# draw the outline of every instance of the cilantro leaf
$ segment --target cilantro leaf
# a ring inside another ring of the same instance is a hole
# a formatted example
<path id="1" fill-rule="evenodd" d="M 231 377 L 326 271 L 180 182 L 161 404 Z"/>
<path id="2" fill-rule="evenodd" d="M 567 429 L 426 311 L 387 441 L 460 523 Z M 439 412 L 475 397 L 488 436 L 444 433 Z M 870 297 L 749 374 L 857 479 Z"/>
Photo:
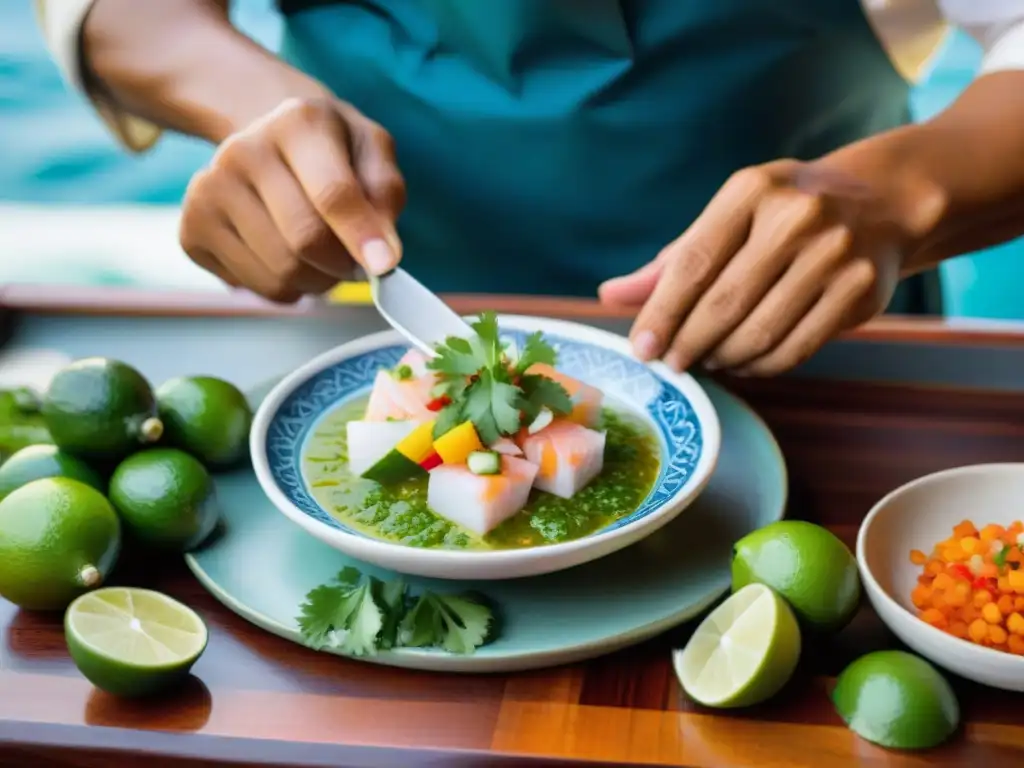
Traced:
<path id="1" fill-rule="evenodd" d="M 427 647 L 434 644 L 441 631 L 441 619 L 434 603 L 430 598 L 430 593 L 424 593 L 419 597 L 400 623 L 398 636 L 400 645 L 407 647 Z"/>
<path id="2" fill-rule="evenodd" d="M 363 577 L 357 569 L 348 567 L 338 574 L 333 583 L 317 587 L 308 594 L 305 603 L 300 607 L 299 627 L 306 643 L 315 648 L 334 647 L 354 656 L 371 655 L 376 652 L 378 637 L 383 626 L 383 614 L 374 597 L 374 579 Z"/>
<path id="3" fill-rule="evenodd" d="M 310 591 L 301 607 L 298 622 L 304 643 L 317 650 L 332 648 L 352 656 L 372 655 L 378 651 L 401 647 L 437 647 L 452 653 L 469 653 L 493 639 L 498 630 L 497 613 L 487 598 L 476 594 L 446 595 L 425 591 L 410 605 L 408 585 L 401 579 L 384 581 L 362 574 L 357 568 L 349 567 L 342 570 L 331 582 Z"/>
<path id="4" fill-rule="evenodd" d="M 405 612 L 408 588 L 404 580 L 400 578 L 385 582 L 375 581 L 374 599 L 383 611 L 383 625 L 380 632 L 379 648 L 383 650 L 392 649 L 398 642 L 398 627 Z"/>
<path id="5" fill-rule="evenodd" d="M 465 654 L 471 653 L 489 639 L 493 615 L 488 607 L 468 596 L 442 595 L 431 592 L 424 592 L 404 620 L 400 632 L 403 644 L 414 647 L 436 645 L 452 653 Z"/>
<path id="6" fill-rule="evenodd" d="M 306 597 L 306 601 L 301 605 L 298 620 L 299 629 L 306 644 L 318 651 L 329 645 L 330 636 L 333 631 L 340 591 L 337 585 L 326 584 L 317 587 L 309 592 Z"/>
<path id="7" fill-rule="evenodd" d="M 334 581 L 340 585 L 350 589 L 353 589 L 358 586 L 364 575 L 356 568 L 352 566 L 346 566 L 335 576 Z"/>
<path id="8" fill-rule="evenodd" d="M 486 362 L 473 347 L 468 340 L 456 337 L 448 337 L 444 343 L 436 347 L 437 355 L 426 363 L 427 368 L 436 372 L 442 379 L 448 377 L 463 378 L 476 374 Z"/>
<path id="9" fill-rule="evenodd" d="M 493 369 L 501 362 L 504 351 L 500 339 L 500 334 L 496 312 L 483 312 L 471 326 L 476 333 L 476 337 L 470 342 L 482 363 L 478 368 Z"/>
<path id="10" fill-rule="evenodd" d="M 521 407 L 525 414 L 527 421 L 533 421 L 544 407 L 548 409 L 554 414 L 561 415 L 570 413 L 573 407 L 570 395 L 562 385 L 554 380 L 545 376 L 530 374 L 521 376 L 519 384 L 523 394 L 521 401 Z"/>
<path id="11" fill-rule="evenodd" d="M 522 374 L 532 366 L 536 364 L 543 364 L 554 365 L 556 361 L 556 353 L 553 347 L 543 340 L 542 332 L 536 331 L 528 337 L 520 354 L 515 368 L 516 374 Z"/>
<path id="12" fill-rule="evenodd" d="M 436 417 L 433 433 L 434 437 L 438 438 L 453 429 L 465 420 L 462 415 L 464 405 L 460 402 L 454 402 L 441 409 Z"/>
<path id="13" fill-rule="evenodd" d="M 344 652 L 355 656 L 372 655 L 376 652 L 379 635 L 383 627 L 383 614 L 373 597 L 370 582 L 365 582 L 346 595 L 338 617 L 343 620 L 346 629 L 339 642 L 339 648 Z"/>
<path id="14" fill-rule="evenodd" d="M 515 433 L 521 425 L 521 419 L 519 406 L 520 389 L 511 384 L 497 380 L 489 371 L 484 370 L 476 381 L 468 389 L 462 409 L 462 415 L 473 423 L 482 442 L 488 445 L 498 440 L 502 435 Z"/>

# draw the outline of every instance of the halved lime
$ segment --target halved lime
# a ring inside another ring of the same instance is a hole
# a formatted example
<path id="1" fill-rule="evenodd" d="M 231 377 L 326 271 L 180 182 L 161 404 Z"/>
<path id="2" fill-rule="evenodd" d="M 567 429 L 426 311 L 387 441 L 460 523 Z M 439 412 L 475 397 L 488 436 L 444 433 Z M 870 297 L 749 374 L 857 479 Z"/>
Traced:
<path id="1" fill-rule="evenodd" d="M 928 749 L 939 745 L 951 736 L 959 724 L 960 708 L 952 687 L 937 669 L 925 660 L 907 652 L 891 650 L 870 653 L 852 662 L 839 676 L 832 697 L 837 711 L 850 728 L 863 738 L 887 748 L 902 749 Z"/>
<path id="2" fill-rule="evenodd" d="M 183 604 L 158 592 L 136 588 L 111 587 L 96 590 L 79 597 L 69 607 L 65 616 L 65 634 L 70 655 L 83 675 L 98 688 L 114 695 L 135 697 L 157 693 L 183 680 L 206 648 L 208 637 L 207 628 L 199 615 Z"/>
<path id="3" fill-rule="evenodd" d="M 710 613 L 698 627 L 685 648 L 673 652 L 673 664 L 680 683 L 687 694 L 697 702 L 710 707 L 744 707 L 764 701 L 778 692 L 793 674 L 801 651 L 800 631 L 791 608 L 769 587 L 756 582 L 740 589 Z"/>

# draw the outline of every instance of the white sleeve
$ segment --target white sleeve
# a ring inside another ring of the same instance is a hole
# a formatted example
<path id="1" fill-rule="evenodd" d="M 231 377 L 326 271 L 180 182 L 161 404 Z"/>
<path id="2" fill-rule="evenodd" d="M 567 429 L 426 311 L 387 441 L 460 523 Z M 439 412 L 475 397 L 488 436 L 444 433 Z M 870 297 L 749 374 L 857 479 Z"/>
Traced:
<path id="1" fill-rule="evenodd" d="M 37 19 L 48 48 L 66 83 L 72 88 L 88 97 L 97 112 L 122 144 L 131 151 L 140 152 L 154 146 L 161 132 L 158 127 L 147 121 L 121 110 L 96 94 L 88 92 L 83 81 L 81 66 L 81 33 L 84 20 L 95 0 L 35 0 Z"/>
<path id="2" fill-rule="evenodd" d="M 984 54 L 979 74 L 1005 70 L 1024 70 L 1024 0 L 938 0 L 939 7 L 948 22 L 959 27 L 972 36 L 981 45 Z"/>

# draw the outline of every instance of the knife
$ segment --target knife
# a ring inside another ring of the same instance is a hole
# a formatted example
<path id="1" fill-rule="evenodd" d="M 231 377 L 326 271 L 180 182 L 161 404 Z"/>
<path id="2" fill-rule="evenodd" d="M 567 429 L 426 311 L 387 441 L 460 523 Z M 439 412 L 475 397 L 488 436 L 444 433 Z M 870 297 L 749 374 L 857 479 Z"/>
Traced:
<path id="1" fill-rule="evenodd" d="M 402 268 L 398 267 L 380 277 L 370 276 L 369 281 L 372 300 L 382 317 L 416 347 L 429 356 L 436 356 L 435 347 L 449 337 L 471 338 L 474 332 L 465 321 L 436 295 Z"/>

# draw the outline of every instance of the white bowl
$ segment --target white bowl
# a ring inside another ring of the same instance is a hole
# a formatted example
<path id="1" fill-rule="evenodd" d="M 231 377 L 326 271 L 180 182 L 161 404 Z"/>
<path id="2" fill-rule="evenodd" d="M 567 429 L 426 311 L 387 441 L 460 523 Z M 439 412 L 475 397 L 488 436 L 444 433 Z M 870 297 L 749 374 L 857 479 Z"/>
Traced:
<path id="1" fill-rule="evenodd" d="M 720 426 L 715 410 L 701 386 L 689 375 L 676 374 L 661 364 L 648 366 L 633 359 L 627 339 L 586 325 L 534 317 L 504 316 L 499 319 L 503 334 L 519 341 L 532 331 L 543 331 L 559 351 L 559 368 L 596 386 L 630 410 L 649 419 L 661 445 L 661 471 L 650 494 L 636 511 L 583 538 L 549 545 L 496 551 L 461 551 L 416 548 L 371 537 L 350 528 L 321 508 L 310 493 L 301 466 L 301 451 L 313 426 L 339 403 L 366 394 L 379 368 L 393 365 L 408 346 L 395 331 L 385 331 L 350 342 L 315 358 L 277 383 L 257 410 L 249 442 L 256 475 L 266 495 L 285 516 L 319 539 L 354 558 L 405 574 L 448 579 L 506 579 L 549 573 L 591 561 L 639 541 L 672 520 L 696 498 L 712 476 L 720 450 Z"/>
<path id="2" fill-rule="evenodd" d="M 921 569 L 909 561 L 909 553 L 914 548 L 929 554 L 936 543 L 949 537 L 954 526 L 966 518 L 979 527 L 989 523 L 1007 525 L 1024 517 L 1024 463 L 965 466 L 925 476 L 895 490 L 879 501 L 866 517 L 859 531 L 856 550 L 859 567 L 869 600 L 883 621 L 906 645 L 938 665 L 961 676 L 986 685 L 1009 690 L 1024 691 L 1024 657 L 984 647 L 952 636 L 918 619 L 910 597 Z"/>

